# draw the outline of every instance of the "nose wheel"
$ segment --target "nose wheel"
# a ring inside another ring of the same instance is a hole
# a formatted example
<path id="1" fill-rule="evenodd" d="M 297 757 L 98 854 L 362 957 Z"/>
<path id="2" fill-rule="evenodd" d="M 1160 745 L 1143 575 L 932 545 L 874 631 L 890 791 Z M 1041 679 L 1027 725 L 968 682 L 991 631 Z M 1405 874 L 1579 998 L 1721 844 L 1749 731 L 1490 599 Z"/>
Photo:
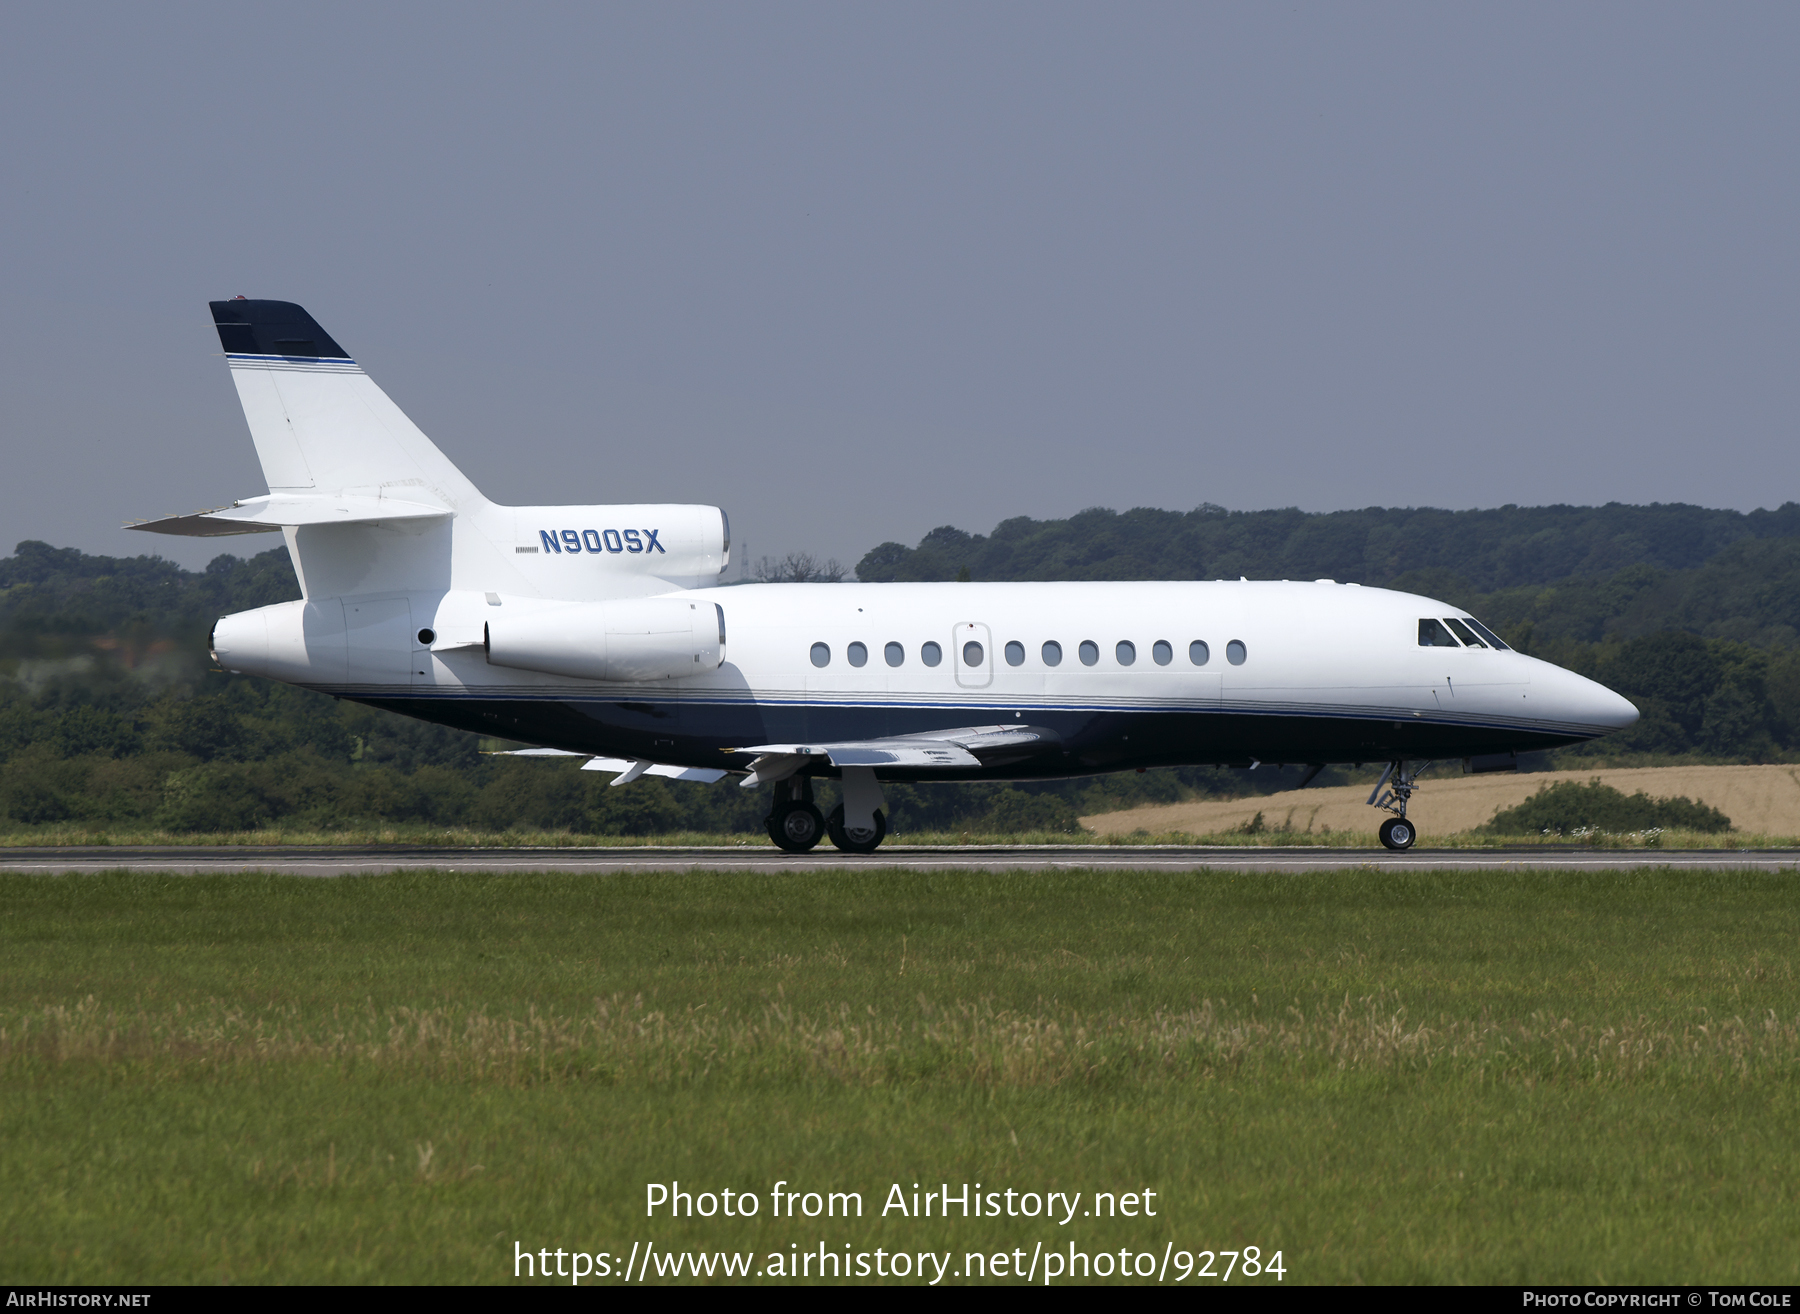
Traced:
<path id="1" fill-rule="evenodd" d="M 1413 847 L 1417 834 L 1415 826 L 1407 817 L 1408 804 L 1417 786 L 1417 777 L 1435 764 L 1427 762 L 1410 770 L 1406 761 L 1395 761 L 1390 763 L 1367 800 L 1368 804 L 1395 814 L 1381 824 L 1378 833 L 1382 846 L 1393 851 L 1403 851 Z"/>

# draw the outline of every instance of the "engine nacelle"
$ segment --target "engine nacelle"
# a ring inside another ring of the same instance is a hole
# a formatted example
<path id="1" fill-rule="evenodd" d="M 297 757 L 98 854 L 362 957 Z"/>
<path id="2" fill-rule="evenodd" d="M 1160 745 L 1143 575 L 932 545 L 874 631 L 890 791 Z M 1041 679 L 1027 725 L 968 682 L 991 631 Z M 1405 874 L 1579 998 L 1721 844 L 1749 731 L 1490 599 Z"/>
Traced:
<path id="1" fill-rule="evenodd" d="M 227 670 L 309 685 L 343 684 L 347 677 L 346 630 L 342 602 L 334 597 L 321 602 L 293 601 L 220 617 L 215 623 L 209 642 L 214 659 Z M 400 656 L 408 652 L 402 635 Z"/>
<path id="2" fill-rule="evenodd" d="M 726 634 L 723 610 L 717 603 L 676 598 L 646 598 L 572 604 L 488 620 L 483 630 L 488 662 L 493 665 L 583 679 L 611 681 L 652 681 L 704 674 L 718 669 L 725 660 Z"/>

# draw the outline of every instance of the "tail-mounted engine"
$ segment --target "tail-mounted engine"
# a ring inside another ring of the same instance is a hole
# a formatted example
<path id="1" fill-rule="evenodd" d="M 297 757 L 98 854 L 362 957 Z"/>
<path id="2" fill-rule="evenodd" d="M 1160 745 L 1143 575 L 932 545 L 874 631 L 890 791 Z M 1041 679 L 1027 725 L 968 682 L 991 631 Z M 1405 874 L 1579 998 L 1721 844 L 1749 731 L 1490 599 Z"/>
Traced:
<path id="1" fill-rule="evenodd" d="M 483 627 L 487 660 L 492 665 L 583 679 L 614 681 L 655 681 L 709 673 L 723 665 L 727 648 L 724 610 L 716 603 L 675 598 L 648 598 L 571 604 L 491 619 Z"/>

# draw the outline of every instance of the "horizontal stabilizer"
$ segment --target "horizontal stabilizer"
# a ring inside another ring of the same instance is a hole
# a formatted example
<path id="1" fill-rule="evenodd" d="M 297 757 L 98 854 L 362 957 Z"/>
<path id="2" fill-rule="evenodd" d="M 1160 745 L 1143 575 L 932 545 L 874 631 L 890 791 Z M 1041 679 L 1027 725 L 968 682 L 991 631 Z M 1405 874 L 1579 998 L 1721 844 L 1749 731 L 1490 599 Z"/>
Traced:
<path id="1" fill-rule="evenodd" d="M 444 507 L 380 496 L 356 495 L 312 495 L 283 493 L 247 499 L 213 510 L 134 523 L 125 528 L 183 536 L 223 536 L 277 531 L 290 526 L 363 523 L 441 517 L 453 514 Z"/>

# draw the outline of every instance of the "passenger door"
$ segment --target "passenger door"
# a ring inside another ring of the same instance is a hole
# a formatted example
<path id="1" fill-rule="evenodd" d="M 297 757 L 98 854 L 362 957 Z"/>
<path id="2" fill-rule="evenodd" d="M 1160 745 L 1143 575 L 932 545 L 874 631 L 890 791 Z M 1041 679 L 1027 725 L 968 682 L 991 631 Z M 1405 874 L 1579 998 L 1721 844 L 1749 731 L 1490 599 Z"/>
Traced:
<path id="1" fill-rule="evenodd" d="M 976 622 L 962 622 L 955 627 L 952 634 L 951 653 L 957 684 L 963 688 L 976 689 L 988 687 L 993 681 L 994 655 L 990 631 L 987 625 Z"/>

